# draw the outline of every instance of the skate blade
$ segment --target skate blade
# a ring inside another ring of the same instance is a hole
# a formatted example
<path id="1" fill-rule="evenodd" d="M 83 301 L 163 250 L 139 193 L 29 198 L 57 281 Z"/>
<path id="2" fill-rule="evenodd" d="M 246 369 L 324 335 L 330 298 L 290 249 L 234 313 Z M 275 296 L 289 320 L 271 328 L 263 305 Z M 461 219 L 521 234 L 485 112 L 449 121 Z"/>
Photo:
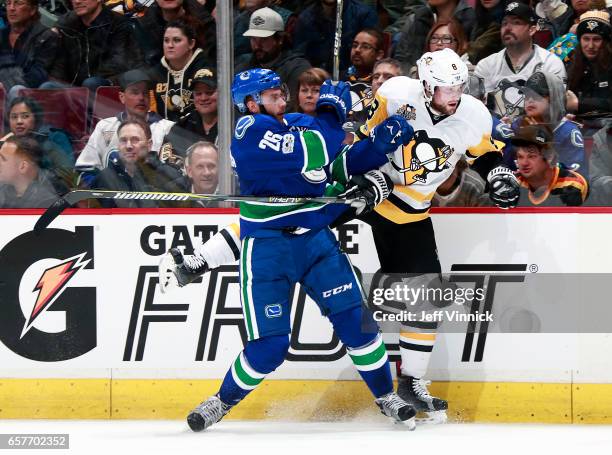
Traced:
<path id="1" fill-rule="evenodd" d="M 413 417 L 409 419 L 404 421 L 396 420 L 395 418 L 391 418 L 396 425 L 400 425 L 405 426 L 408 431 L 414 431 L 416 428 L 416 424 L 415 417 Z"/>
<path id="2" fill-rule="evenodd" d="M 178 282 L 176 278 L 175 273 L 176 265 L 172 256 L 170 253 L 165 253 L 162 257 L 159 263 L 158 267 L 159 285 L 161 293 L 164 294 L 169 291 L 173 289 L 178 287 Z"/>
<path id="3" fill-rule="evenodd" d="M 448 419 L 446 411 L 442 410 L 440 411 L 436 411 L 426 412 L 420 413 L 420 415 L 416 417 L 416 424 L 442 424 L 446 423 Z"/>

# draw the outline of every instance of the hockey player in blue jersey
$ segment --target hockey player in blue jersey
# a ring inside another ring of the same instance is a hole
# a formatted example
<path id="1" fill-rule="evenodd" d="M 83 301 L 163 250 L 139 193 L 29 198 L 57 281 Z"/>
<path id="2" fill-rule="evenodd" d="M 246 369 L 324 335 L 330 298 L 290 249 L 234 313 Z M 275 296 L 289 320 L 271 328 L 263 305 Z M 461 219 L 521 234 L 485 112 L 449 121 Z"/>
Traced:
<path id="1" fill-rule="evenodd" d="M 289 347 L 290 313 L 289 295 L 292 286 L 299 282 L 330 321 L 383 414 L 414 429 L 415 410 L 395 394 L 386 351 L 380 334 L 375 331 L 362 332 L 362 321 L 367 320 L 376 326 L 370 315 L 362 314 L 362 297 L 360 285 L 347 256 L 340 251 L 337 241 L 327 225 L 347 209 L 344 205 L 247 203 L 240 207 L 240 235 L 241 239 L 240 272 L 241 299 L 248 336 L 248 342 L 227 373 L 217 394 L 204 401 L 189 414 L 187 420 L 191 430 L 200 431 L 217 422 L 284 361 Z M 233 98 L 240 111 L 251 113 L 238 120 L 232 144 L 232 156 L 242 193 L 260 196 L 320 196 L 324 194 L 334 174 L 346 177 L 357 169 L 375 169 L 401 143 L 406 144 L 413 135 L 408 123 L 400 118 L 390 118 L 360 147 L 342 147 L 343 134 L 342 127 L 350 101 L 346 84 L 324 83 L 317 106 L 318 116 L 315 120 L 301 115 L 283 115 L 286 103 L 278 75 L 268 70 L 254 69 L 236 75 L 232 89 Z M 368 175 L 345 182 L 350 188 L 339 196 L 361 200 L 359 211 L 370 209 L 389 194 L 388 182 L 378 170 Z M 327 291 L 339 288 L 344 290 L 336 294 Z"/>

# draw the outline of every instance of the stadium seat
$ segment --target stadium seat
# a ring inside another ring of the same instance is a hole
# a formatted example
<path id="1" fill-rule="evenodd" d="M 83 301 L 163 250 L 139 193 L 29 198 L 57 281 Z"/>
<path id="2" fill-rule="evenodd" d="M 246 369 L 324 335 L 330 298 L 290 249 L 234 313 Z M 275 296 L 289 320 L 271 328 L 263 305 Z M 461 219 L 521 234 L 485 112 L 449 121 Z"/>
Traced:
<path id="1" fill-rule="evenodd" d="M 119 94 L 120 88 L 116 86 L 103 86 L 97 88 L 95 95 L 92 113 L 92 120 L 90 128 L 92 132 L 96 125 L 101 119 L 114 116 L 119 112 L 123 110 L 123 106 L 119 100 Z"/>
<path id="2" fill-rule="evenodd" d="M 89 92 L 87 88 L 81 87 L 73 87 L 64 89 L 22 89 L 18 95 L 35 99 L 41 106 L 44 112 L 43 123 L 57 128 L 61 128 L 68 132 L 74 141 L 80 141 L 87 133 L 87 115 Z"/>

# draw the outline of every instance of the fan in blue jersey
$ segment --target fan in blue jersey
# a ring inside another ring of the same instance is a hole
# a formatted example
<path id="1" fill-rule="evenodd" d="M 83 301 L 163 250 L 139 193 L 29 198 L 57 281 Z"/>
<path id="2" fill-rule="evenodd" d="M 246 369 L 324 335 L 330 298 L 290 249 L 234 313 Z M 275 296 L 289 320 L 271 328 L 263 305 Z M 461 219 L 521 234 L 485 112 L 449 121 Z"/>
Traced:
<path id="1" fill-rule="evenodd" d="M 341 252 L 337 241 L 327 225 L 347 208 L 341 205 L 247 203 L 240 206 L 241 236 L 240 273 L 241 298 L 248 342 L 227 373 L 217 394 L 204 401 L 189 414 L 187 421 L 192 430 L 200 431 L 217 422 L 283 362 L 288 351 L 291 311 L 289 298 L 293 285 L 300 283 L 330 321 L 383 414 L 413 430 L 416 411 L 395 394 L 385 346 L 371 316 L 363 313 L 361 288 L 347 255 Z M 358 147 L 342 145 L 344 134 L 342 127 L 350 101 L 347 84 L 327 82 L 323 84 L 315 118 L 300 114 L 284 114 L 286 101 L 279 76 L 270 70 L 255 69 L 237 74 L 232 89 L 234 102 L 240 110 L 250 114 L 238 119 L 232 144 L 232 157 L 243 194 L 262 196 L 322 196 L 333 186 L 334 175 L 349 186 L 343 197 L 364 199 L 362 210 L 370 209 L 391 193 L 386 178 L 378 170 L 348 181 L 348 176 L 358 168 L 363 172 L 379 167 L 398 146 L 408 143 L 413 133 L 402 118 L 391 118 L 376 131 L 374 137 Z M 363 321 L 369 322 L 373 329 L 362 333 Z"/>

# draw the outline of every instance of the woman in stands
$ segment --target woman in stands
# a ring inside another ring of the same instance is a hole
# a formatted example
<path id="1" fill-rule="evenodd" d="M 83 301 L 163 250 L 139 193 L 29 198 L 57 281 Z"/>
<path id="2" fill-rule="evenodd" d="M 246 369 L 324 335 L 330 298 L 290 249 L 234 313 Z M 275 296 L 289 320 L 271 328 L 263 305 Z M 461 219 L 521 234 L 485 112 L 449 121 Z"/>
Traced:
<path id="1" fill-rule="evenodd" d="M 53 173 L 53 183 L 59 193 L 63 194 L 72 188 L 74 180 L 73 170 L 75 161 L 72 143 L 69 136 L 64 130 L 48 126 L 43 124 L 43 110 L 34 99 L 25 97 L 16 97 L 10 103 L 8 109 L 8 129 L 11 131 L 0 140 L 3 141 L 12 136 L 22 137 L 27 136 L 34 138 L 39 144 L 43 151 L 43 158 L 40 167 Z"/>
<path id="2" fill-rule="evenodd" d="M 612 54 L 610 16 L 606 11 L 590 11 L 582 15 L 577 30 L 577 35 L 579 40 L 578 49 L 574 53 L 574 59 L 568 71 L 568 110 L 582 117 L 600 117 L 612 115 Z"/>
<path id="3" fill-rule="evenodd" d="M 316 115 L 315 111 L 315 107 L 319 97 L 320 88 L 324 81 L 331 78 L 328 72 L 320 68 L 311 68 L 301 73 L 301 74 L 298 78 L 298 112 L 313 116 Z"/>
<path id="4" fill-rule="evenodd" d="M 192 111 L 194 107 L 191 89 L 191 81 L 198 70 L 212 65 L 207 60 L 202 50 L 196 47 L 196 38 L 195 29 L 187 22 L 183 20 L 179 20 L 168 23 L 165 29 L 163 45 L 164 56 L 157 68 L 155 95 L 158 114 L 172 121 L 176 121 Z"/>
<path id="5" fill-rule="evenodd" d="M 472 30 L 467 51 L 471 63 L 475 65 L 481 60 L 486 57 L 501 50 L 503 46 L 502 45 L 500 33 L 502 19 L 505 6 L 505 2 L 500 0 L 477 0 L 475 5 L 476 25 Z"/>

